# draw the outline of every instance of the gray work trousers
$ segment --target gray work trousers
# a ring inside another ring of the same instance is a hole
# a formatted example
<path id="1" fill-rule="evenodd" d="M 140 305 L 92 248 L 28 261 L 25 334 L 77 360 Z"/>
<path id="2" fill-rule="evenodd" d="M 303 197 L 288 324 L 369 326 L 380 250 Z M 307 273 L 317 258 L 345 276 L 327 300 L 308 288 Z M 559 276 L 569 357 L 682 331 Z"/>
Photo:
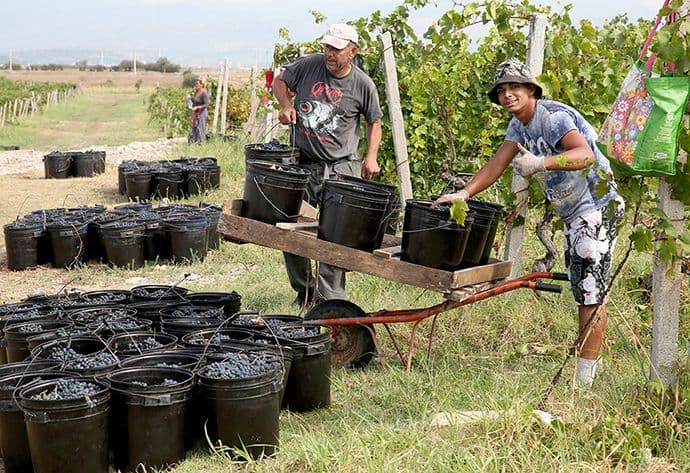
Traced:
<path id="1" fill-rule="evenodd" d="M 331 299 L 345 299 L 345 271 L 336 267 L 319 262 L 316 285 L 313 277 L 311 267 L 311 261 L 307 258 L 288 253 L 283 253 L 289 280 L 292 288 L 300 295 L 307 295 L 316 302 Z M 320 202 L 324 181 L 335 176 L 335 174 L 341 174 L 357 176 L 359 172 L 359 162 L 346 160 L 333 163 L 300 164 L 301 167 L 311 172 L 307 187 L 306 201 L 316 207 Z"/>

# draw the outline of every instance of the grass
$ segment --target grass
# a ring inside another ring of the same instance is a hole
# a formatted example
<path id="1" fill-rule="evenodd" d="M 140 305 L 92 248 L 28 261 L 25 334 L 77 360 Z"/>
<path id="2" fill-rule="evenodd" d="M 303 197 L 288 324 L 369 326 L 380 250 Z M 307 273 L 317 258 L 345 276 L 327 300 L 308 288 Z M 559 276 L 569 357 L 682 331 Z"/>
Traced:
<path id="1" fill-rule="evenodd" d="M 163 137 L 159 127 L 149 122 L 146 110 L 147 93 L 138 93 L 133 89 L 102 87 L 89 87 L 67 102 L 44 110 L 41 114 L 25 120 L 18 124 L 9 124 L 0 129 L 0 145 L 18 145 L 23 149 L 38 149 L 47 151 L 73 149 L 99 145 L 121 145 L 136 141 L 148 141 Z"/>
<path id="2" fill-rule="evenodd" d="M 549 426 L 537 421 L 531 412 L 539 403 L 575 335 L 575 306 L 569 293 L 539 299 L 529 291 L 517 291 L 440 315 L 430 356 L 426 353 L 430 324 L 426 321 L 419 330 L 412 372 L 405 374 L 382 327 L 376 327 L 382 344 L 381 356 L 363 371 L 333 369 L 331 408 L 301 414 L 282 411 L 280 425 L 281 450 L 275 458 L 246 464 L 233 463 L 224 455 L 211 455 L 202 447 L 172 471 L 182 473 L 242 471 L 279 472 L 403 472 L 494 471 L 499 472 L 686 471 L 690 466 L 690 428 L 687 422 L 689 411 L 685 400 L 671 416 L 645 395 L 651 337 L 651 306 L 640 297 L 636 279 L 651 269 L 650 257 L 635 255 L 612 291 L 609 312 L 611 320 L 604 357 L 605 363 L 592 391 L 573 390 L 571 380 L 574 363 L 571 359 L 563 377 L 543 408 L 561 420 Z M 289 303 L 292 299 L 280 252 L 262 247 L 224 242 L 202 262 L 181 266 L 150 264 L 134 272 L 93 264 L 72 271 L 44 268 L 16 273 L 0 270 L 1 300 L 14 301 L 36 292 L 54 292 L 65 286 L 86 289 L 126 288 L 145 283 L 178 283 L 193 290 L 239 291 L 244 309 L 279 314 L 295 313 Z M 35 177 L 3 176 L 0 180 L 4 204 L 0 209 L 4 222 L 36 208 L 99 203 L 111 206 L 124 200 L 117 193 L 116 168 L 110 164 L 105 174 L 96 178 L 47 181 Z M 348 273 L 348 298 L 368 311 L 390 308 L 424 307 L 441 301 L 439 294 L 358 273 Z M 200 146 L 182 145 L 169 156 L 217 156 L 222 169 L 221 188 L 192 201 L 216 202 L 241 197 L 244 171 L 242 144 L 213 142 Z M 501 413 L 497 419 L 439 428 L 430 426 L 436 413 L 490 409 Z M 525 247 L 524 271 L 543 250 L 530 238 Z M 681 341 L 689 336 L 687 291 L 681 305 Z M 408 337 L 411 326 L 399 324 L 390 326 L 396 337 Z M 627 228 L 621 237 L 617 255 L 619 260 L 626 244 Z M 681 389 L 687 389 L 687 370 L 683 360 Z"/>

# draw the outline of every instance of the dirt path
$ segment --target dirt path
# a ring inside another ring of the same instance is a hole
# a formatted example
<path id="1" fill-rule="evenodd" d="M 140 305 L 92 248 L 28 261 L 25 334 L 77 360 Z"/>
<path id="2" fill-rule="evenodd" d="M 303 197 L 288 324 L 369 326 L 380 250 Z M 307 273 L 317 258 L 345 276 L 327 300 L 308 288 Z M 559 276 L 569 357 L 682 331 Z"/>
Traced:
<path id="1" fill-rule="evenodd" d="M 144 142 L 134 142 L 126 145 L 116 146 L 102 145 L 79 149 L 81 151 L 89 149 L 106 151 L 106 162 L 112 164 L 118 164 L 126 160 L 147 160 L 164 159 L 173 148 L 184 141 L 184 139 L 161 139 L 156 141 Z M 35 171 L 43 168 L 43 157 L 47 152 L 36 150 L 18 150 L 0 152 L 0 175 L 20 174 Z"/>

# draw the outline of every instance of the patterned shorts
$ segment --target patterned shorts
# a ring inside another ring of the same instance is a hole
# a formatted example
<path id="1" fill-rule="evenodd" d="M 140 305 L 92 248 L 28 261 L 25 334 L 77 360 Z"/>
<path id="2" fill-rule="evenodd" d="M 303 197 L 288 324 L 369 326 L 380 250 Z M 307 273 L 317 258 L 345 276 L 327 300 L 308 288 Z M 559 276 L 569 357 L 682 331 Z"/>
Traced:
<path id="1" fill-rule="evenodd" d="M 611 278 L 611 266 L 613 250 L 616 242 L 617 233 L 616 224 L 623 216 L 624 206 L 621 201 L 613 216 L 607 217 L 608 212 L 606 207 L 583 215 L 570 222 L 565 224 L 564 230 L 565 240 L 565 262 L 569 276 L 571 289 L 575 300 L 578 305 L 595 305 L 602 304 Z"/>

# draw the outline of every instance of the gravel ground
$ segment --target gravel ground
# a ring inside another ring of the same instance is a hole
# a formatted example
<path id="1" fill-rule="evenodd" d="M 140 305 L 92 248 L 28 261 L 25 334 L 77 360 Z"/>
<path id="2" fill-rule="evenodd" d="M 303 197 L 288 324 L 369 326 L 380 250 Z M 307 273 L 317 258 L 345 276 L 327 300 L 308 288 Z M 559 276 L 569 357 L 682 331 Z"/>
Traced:
<path id="1" fill-rule="evenodd" d="M 94 146 L 73 151 L 97 150 L 106 152 L 106 163 L 118 164 L 126 160 L 154 160 L 164 158 L 176 146 L 186 141 L 185 137 L 175 139 L 164 139 L 148 142 L 133 142 L 127 145 L 115 146 Z M 43 169 L 43 156 L 48 153 L 44 151 L 32 150 L 17 150 L 0 152 L 0 175 L 19 174 Z"/>

